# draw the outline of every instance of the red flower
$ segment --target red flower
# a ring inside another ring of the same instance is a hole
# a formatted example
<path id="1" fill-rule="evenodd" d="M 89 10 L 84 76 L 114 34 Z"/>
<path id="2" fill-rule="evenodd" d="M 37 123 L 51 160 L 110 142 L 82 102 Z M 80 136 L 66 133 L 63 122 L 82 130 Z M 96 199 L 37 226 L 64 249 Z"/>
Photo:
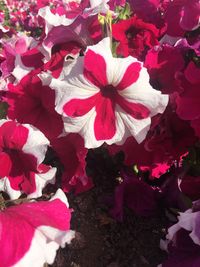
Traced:
<path id="1" fill-rule="evenodd" d="M 147 23 L 140 19 L 135 16 L 133 16 L 133 17 L 127 20 L 123 20 L 115 24 L 113 24 L 112 28 L 112 32 L 113 36 L 116 40 L 120 42 L 117 48 L 117 53 L 125 57 L 129 56 L 130 55 L 140 60 L 143 60 L 145 56 L 147 51 L 153 46 L 158 44 L 159 31 L 153 24 Z"/>
<path id="2" fill-rule="evenodd" d="M 11 119 L 17 119 L 21 123 L 27 123 L 31 124 L 36 127 L 44 133 L 49 139 L 57 137 L 62 132 L 63 126 L 62 120 L 60 115 L 56 113 L 55 108 L 55 92 L 47 86 L 43 86 L 41 80 L 35 75 L 39 72 L 37 71 L 33 71 L 24 77 L 16 86 L 9 84 L 9 90 L 7 94 L 7 100 L 10 106 L 8 112 L 8 117 Z"/>

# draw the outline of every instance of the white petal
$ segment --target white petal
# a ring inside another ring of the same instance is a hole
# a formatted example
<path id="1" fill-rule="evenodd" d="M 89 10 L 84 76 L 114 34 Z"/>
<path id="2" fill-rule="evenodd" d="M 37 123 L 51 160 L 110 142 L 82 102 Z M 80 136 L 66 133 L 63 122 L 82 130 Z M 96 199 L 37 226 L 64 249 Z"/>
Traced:
<path id="1" fill-rule="evenodd" d="M 21 191 L 19 190 L 15 190 L 11 187 L 9 179 L 6 177 L 2 178 L 0 180 L 0 191 L 4 191 L 5 192 L 9 195 L 10 199 L 16 199 L 20 197 L 21 195 Z"/>
<path id="2" fill-rule="evenodd" d="M 65 117 L 65 114 L 63 114 L 63 106 L 72 99 L 85 99 L 90 97 L 94 95 L 99 92 L 99 89 L 94 85 L 84 78 L 83 74 L 83 59 L 79 58 L 76 63 L 72 68 L 69 74 L 65 77 L 63 77 L 63 80 L 55 79 L 53 78 L 50 83 L 49 86 L 56 91 L 56 98 L 55 102 L 56 108 L 55 108 L 57 112 L 64 115 Z"/>
<path id="3" fill-rule="evenodd" d="M 171 36 L 167 34 L 165 34 L 161 39 L 159 42 L 161 43 L 159 44 L 168 44 L 172 46 L 180 39 L 182 39 L 182 37 L 180 36 L 176 36 L 178 37 Z"/>
<path id="4" fill-rule="evenodd" d="M 124 124 L 126 125 L 127 129 L 136 140 L 139 144 L 140 143 L 145 139 L 150 127 L 151 121 L 151 120 L 149 117 L 145 119 L 139 120 L 133 118 L 132 116 L 125 113 L 124 112 L 118 105 L 117 107 L 118 113 L 119 113 L 122 119 Z"/>
<path id="5" fill-rule="evenodd" d="M 112 84 L 114 78 L 116 74 L 116 69 L 115 71 L 116 65 L 116 63 L 112 55 L 111 48 L 111 41 L 109 37 L 105 38 L 97 44 L 93 46 L 89 46 L 86 51 L 91 50 L 95 52 L 97 54 L 101 55 L 104 59 L 106 63 L 106 72 L 108 83 L 108 84 Z"/>
<path id="6" fill-rule="evenodd" d="M 21 58 L 22 57 L 18 54 L 17 53 L 15 60 L 15 67 L 13 71 L 12 72 L 13 76 L 16 78 L 16 82 L 20 81 L 21 79 L 31 71 L 35 69 L 31 67 L 27 67 L 22 63 Z"/>
<path id="7" fill-rule="evenodd" d="M 60 245 L 65 243 L 69 243 L 75 236 L 75 232 L 70 230 L 68 231 L 60 231 L 54 228 L 47 226 L 41 226 L 36 229 L 34 236 L 32 240 L 30 248 L 28 251 L 21 260 L 12 267 L 43 267 L 44 263 L 53 264 L 54 260 L 55 260 L 56 252 Z M 46 235 L 47 233 L 51 235 L 51 238 L 56 238 L 56 234 L 57 234 L 57 238 L 56 242 L 54 241 L 48 241 L 46 237 L 46 236 L 43 235 L 44 231 Z"/>
<path id="8" fill-rule="evenodd" d="M 35 176 L 36 191 L 28 195 L 28 198 L 36 198 L 41 196 L 42 195 L 42 191 L 45 186 L 49 183 L 54 184 L 55 182 L 56 177 L 55 177 L 57 169 L 55 168 L 51 168 L 45 173 L 36 173 Z"/>
<path id="9" fill-rule="evenodd" d="M 73 23 L 76 18 L 75 16 L 73 19 L 69 19 L 64 15 L 60 16 L 59 14 L 53 14 L 48 6 L 47 6 L 40 9 L 39 8 L 38 15 L 45 19 L 45 21 L 49 24 L 53 26 L 57 26 L 62 25 L 67 26 Z"/>
<path id="10" fill-rule="evenodd" d="M 139 62 L 143 67 L 143 63 L 138 61 L 137 59 L 131 56 L 124 58 L 113 58 L 113 63 L 114 61 L 113 67 L 114 65 L 114 73 L 112 83 L 113 86 L 117 86 L 122 79 L 127 69 L 132 63 L 137 62 Z"/>
<path id="11" fill-rule="evenodd" d="M 167 105 L 169 100 L 169 96 L 167 95 L 162 94 L 161 92 L 154 89 L 153 89 L 149 83 L 149 76 L 145 67 L 141 69 L 139 77 L 137 81 L 127 88 L 123 90 L 118 92 L 123 98 L 130 102 L 143 104 L 145 106 L 150 110 L 150 115 L 151 117 L 159 113 L 163 113 L 166 108 Z"/>
<path id="12" fill-rule="evenodd" d="M 69 205 L 68 200 L 64 192 L 59 188 L 53 196 L 54 197 L 51 197 L 50 201 L 52 201 L 56 199 L 60 199 L 69 209 Z"/>
<path id="13" fill-rule="evenodd" d="M 86 148 L 95 148 L 100 146 L 105 142 L 103 141 L 97 141 L 94 134 L 94 123 L 96 115 L 96 113 L 95 108 L 92 108 L 88 113 L 83 116 L 79 117 L 69 118 L 71 117 L 65 117 L 63 118 L 65 131 L 69 133 L 70 132 L 76 132 L 80 134 L 84 139 Z"/>
<path id="14" fill-rule="evenodd" d="M 48 145 L 49 145 L 49 141 L 42 132 L 41 132 L 36 128 L 31 125 L 27 124 L 24 124 L 22 125 L 29 129 L 29 132 L 27 141 L 23 147 L 23 149 L 22 149 L 25 153 L 34 155 L 37 159 L 38 164 L 39 164 L 44 160 Z"/>

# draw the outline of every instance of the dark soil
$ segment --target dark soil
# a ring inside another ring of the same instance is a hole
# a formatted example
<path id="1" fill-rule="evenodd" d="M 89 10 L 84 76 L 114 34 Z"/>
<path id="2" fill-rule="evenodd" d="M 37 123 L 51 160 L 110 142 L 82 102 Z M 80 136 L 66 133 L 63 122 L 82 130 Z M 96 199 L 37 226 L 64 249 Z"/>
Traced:
<path id="1" fill-rule="evenodd" d="M 109 216 L 108 208 L 105 204 L 106 197 L 111 196 L 113 192 L 116 181 L 116 174 L 117 170 L 115 162 L 111 161 L 108 157 L 97 152 L 97 155 L 91 154 L 88 160 L 89 164 L 89 174 L 94 177 L 95 186 L 90 190 L 77 196 L 68 193 L 68 199 L 71 207 L 74 211 L 72 216 L 71 229 L 77 230 L 77 236 L 70 246 L 59 250 L 55 261 L 52 267 L 155 267 L 162 262 L 165 257 L 165 253 L 159 249 L 160 238 L 164 236 L 166 219 L 162 216 L 148 217 L 139 217 L 125 207 L 124 218 L 123 222 L 118 222 Z"/>

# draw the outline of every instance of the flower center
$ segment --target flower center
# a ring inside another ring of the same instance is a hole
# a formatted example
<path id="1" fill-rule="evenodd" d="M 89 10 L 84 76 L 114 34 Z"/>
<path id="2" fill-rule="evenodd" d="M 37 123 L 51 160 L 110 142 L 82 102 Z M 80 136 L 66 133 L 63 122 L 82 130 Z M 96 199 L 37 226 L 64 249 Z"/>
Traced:
<path id="1" fill-rule="evenodd" d="M 125 33 L 128 40 L 132 40 L 137 34 L 141 32 L 141 30 L 134 27 L 130 27 Z"/>
<path id="2" fill-rule="evenodd" d="M 115 96 L 117 92 L 116 91 L 116 87 L 115 87 L 112 85 L 109 85 L 105 86 L 100 89 L 101 91 L 102 96 L 108 98 L 114 98 L 114 96 Z"/>

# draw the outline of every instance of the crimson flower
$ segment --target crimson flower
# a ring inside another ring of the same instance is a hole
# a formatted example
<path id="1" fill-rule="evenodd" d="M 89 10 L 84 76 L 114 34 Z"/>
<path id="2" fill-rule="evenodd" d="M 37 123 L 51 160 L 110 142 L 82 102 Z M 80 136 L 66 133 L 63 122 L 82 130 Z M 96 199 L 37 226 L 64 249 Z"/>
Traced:
<path id="1" fill-rule="evenodd" d="M 144 60 L 147 51 L 152 47 L 158 44 L 159 31 L 153 24 L 147 23 L 140 19 L 135 16 L 133 16 L 133 17 L 127 20 L 122 20 L 117 23 L 112 25 L 112 34 L 115 39 L 115 40 L 119 41 L 119 44 L 117 48 L 117 54 L 119 54 L 125 57 L 126 57 L 130 55 L 140 60 Z"/>

